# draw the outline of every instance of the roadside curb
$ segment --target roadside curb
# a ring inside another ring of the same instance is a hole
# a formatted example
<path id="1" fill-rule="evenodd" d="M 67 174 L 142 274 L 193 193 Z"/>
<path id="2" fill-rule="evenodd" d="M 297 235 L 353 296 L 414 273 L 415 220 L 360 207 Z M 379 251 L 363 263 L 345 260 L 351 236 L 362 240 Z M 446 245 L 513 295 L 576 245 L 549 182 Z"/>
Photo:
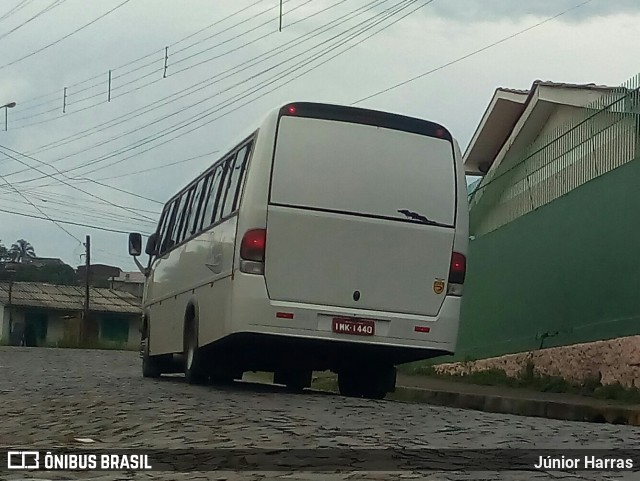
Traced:
<path id="1" fill-rule="evenodd" d="M 518 415 L 572 421 L 618 424 L 640 426 L 640 406 L 623 406 L 593 403 L 586 402 L 582 403 L 542 400 L 517 398 L 513 397 L 448 391 L 398 386 L 395 392 L 388 395 L 387 399 L 401 401 L 415 402 L 441 406 L 474 410 L 494 413 Z"/>

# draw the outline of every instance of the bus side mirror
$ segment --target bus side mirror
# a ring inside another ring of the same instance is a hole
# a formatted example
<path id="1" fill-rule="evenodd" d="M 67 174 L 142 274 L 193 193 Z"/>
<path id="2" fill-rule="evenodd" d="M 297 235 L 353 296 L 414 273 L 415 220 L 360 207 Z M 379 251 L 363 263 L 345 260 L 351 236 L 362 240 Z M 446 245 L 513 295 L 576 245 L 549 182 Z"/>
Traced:
<path id="1" fill-rule="evenodd" d="M 157 233 L 154 233 L 148 238 L 145 250 L 145 253 L 150 256 L 156 255 L 157 253 L 157 237 L 158 239 Z"/>
<path id="2" fill-rule="evenodd" d="M 129 233 L 129 240 L 128 245 L 129 255 L 136 257 L 140 255 L 142 251 L 142 238 L 141 234 L 137 233 Z"/>

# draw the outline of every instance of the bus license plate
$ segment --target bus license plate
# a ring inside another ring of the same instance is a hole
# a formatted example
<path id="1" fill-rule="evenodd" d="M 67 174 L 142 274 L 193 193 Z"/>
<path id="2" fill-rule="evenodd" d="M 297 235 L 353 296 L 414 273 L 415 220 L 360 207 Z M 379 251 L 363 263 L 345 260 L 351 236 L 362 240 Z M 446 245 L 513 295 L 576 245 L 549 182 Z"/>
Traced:
<path id="1" fill-rule="evenodd" d="M 334 333 L 345 334 L 367 336 L 373 336 L 375 333 L 375 322 L 371 320 L 366 320 L 342 318 L 333 318 L 332 327 Z"/>

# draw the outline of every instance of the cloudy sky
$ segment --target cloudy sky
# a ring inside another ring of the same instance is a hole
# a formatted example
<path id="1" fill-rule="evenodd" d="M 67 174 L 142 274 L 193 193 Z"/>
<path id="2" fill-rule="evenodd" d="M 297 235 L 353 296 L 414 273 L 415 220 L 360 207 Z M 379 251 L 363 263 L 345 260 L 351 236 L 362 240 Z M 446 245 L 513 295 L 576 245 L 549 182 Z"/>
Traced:
<path id="1" fill-rule="evenodd" d="M 126 235 L 127 231 L 153 232 L 163 202 L 254 127 L 269 110 L 291 100 L 331 102 L 356 105 L 424 118 L 445 124 L 465 148 L 496 86 L 526 89 L 536 80 L 619 85 L 640 71 L 632 53 L 639 40 L 640 2 L 631 0 L 284 0 L 283 32 L 278 32 L 278 0 L 0 0 L 0 105 L 16 101 L 15 108 L 8 110 L 8 131 L 0 130 L 0 238 L 5 245 L 23 237 L 33 244 L 39 256 L 58 257 L 75 266 L 81 263 L 84 235 L 92 235 L 92 261 L 135 270 L 126 253 Z M 417 80 L 376 96 L 371 95 L 430 71 Z M 498 41 L 494 47 L 464 58 Z M 0 120 L 4 129 L 4 108 Z M 165 46 L 168 58 L 165 72 Z"/>

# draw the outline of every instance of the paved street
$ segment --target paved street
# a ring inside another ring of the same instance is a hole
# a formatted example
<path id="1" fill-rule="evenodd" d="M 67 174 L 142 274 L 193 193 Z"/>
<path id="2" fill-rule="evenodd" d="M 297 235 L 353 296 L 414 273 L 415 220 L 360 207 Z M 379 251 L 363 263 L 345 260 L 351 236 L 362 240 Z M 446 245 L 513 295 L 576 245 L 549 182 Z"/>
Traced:
<path id="1" fill-rule="evenodd" d="M 97 441 L 92 447 L 117 449 L 135 447 L 160 449 L 171 448 L 400 448 L 413 449 L 422 447 L 443 448 L 640 448 L 640 429 L 624 426 L 564 422 L 544 419 L 509 416 L 387 401 L 356 400 L 323 393 L 290 394 L 276 387 L 242 383 L 227 387 L 189 386 L 179 377 L 151 380 L 141 378 L 137 353 L 130 352 L 13 348 L 0 348 L 0 399 L 3 412 L 0 431 L 0 444 L 27 448 L 78 447 L 77 438 L 87 437 Z M 568 480 L 637 479 L 638 473 L 585 473 L 573 474 L 534 472 L 468 473 L 447 472 L 439 473 L 332 472 L 316 473 L 299 470 L 264 473 L 247 471 L 228 472 L 66 473 L 2 474 L 2 479 L 190 479 L 234 480 L 239 479 L 328 479 L 531 480 L 554 479 Z"/>

